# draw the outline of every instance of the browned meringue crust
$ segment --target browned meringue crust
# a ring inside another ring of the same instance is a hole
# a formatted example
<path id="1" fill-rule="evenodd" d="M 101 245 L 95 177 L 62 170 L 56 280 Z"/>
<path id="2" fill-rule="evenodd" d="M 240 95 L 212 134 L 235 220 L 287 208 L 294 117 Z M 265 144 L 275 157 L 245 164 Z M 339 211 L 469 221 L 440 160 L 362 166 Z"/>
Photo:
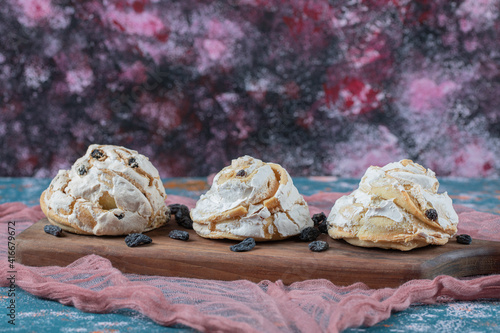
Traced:
<path id="1" fill-rule="evenodd" d="M 169 210 L 165 204 L 166 194 L 158 172 L 145 156 L 123 147 L 107 145 L 91 145 L 84 156 L 78 159 L 69 170 L 60 170 L 49 186 L 42 194 L 40 200 L 41 208 L 51 223 L 59 226 L 64 230 L 74 233 L 92 235 L 123 235 L 136 232 L 145 232 L 159 227 L 167 223 L 170 218 Z"/>
<path id="2" fill-rule="evenodd" d="M 220 171 L 216 176 L 210 190 L 200 198 L 196 206 L 191 212 L 194 230 L 202 237 L 216 239 L 227 239 L 242 240 L 248 237 L 252 237 L 258 241 L 270 241 L 284 239 L 297 234 L 304 228 L 313 225 L 307 204 L 294 186 L 291 178 L 286 170 L 278 164 L 266 163 L 248 156 L 244 156 L 232 161 L 231 165 Z"/>
<path id="3" fill-rule="evenodd" d="M 409 160 L 404 160 L 381 167 L 370 167 L 361 180 L 359 188 L 349 195 L 338 199 L 333 208 L 327 220 L 329 235 L 335 239 L 343 239 L 353 245 L 365 247 L 375 247 L 405 251 L 428 245 L 444 245 L 457 231 L 458 217 L 452 206 L 452 202 L 447 193 L 437 193 L 439 184 L 433 172 Z M 427 213 L 434 210 L 436 214 L 436 219 L 430 219 Z"/>

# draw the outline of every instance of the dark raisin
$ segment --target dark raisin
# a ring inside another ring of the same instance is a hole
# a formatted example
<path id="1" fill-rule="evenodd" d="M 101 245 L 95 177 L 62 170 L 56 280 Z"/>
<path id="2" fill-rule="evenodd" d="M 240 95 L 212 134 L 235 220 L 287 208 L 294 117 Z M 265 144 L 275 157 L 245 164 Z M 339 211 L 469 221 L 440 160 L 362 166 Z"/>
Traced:
<path id="1" fill-rule="evenodd" d="M 168 205 L 168 206 L 170 210 L 170 214 L 174 215 L 181 209 L 182 208 L 180 207 L 185 205 L 177 204 L 172 204 Z"/>
<path id="2" fill-rule="evenodd" d="M 321 232 L 317 229 L 313 227 L 305 227 L 301 232 L 299 236 L 299 239 L 303 241 L 314 241 L 319 236 Z"/>
<path id="3" fill-rule="evenodd" d="M 189 239 L 189 233 L 186 231 L 177 230 L 173 230 L 169 232 L 169 237 L 175 239 L 186 241 Z"/>
<path id="4" fill-rule="evenodd" d="M 461 244 L 465 244 L 467 245 L 471 244 L 472 240 L 471 236 L 467 234 L 456 235 L 456 241 Z"/>
<path id="5" fill-rule="evenodd" d="M 59 226 L 53 225 L 45 225 L 44 227 L 44 231 L 47 233 L 55 236 L 58 237 L 62 236 L 62 230 Z"/>
<path id="6" fill-rule="evenodd" d="M 326 222 L 325 220 L 325 222 L 319 225 L 318 228 L 318 229 L 321 233 L 328 234 L 328 226 Z"/>
<path id="7" fill-rule="evenodd" d="M 243 170 L 239 170 L 236 175 L 236 176 L 243 177 L 246 175 L 246 171 L 242 169 Z"/>
<path id="8" fill-rule="evenodd" d="M 127 235 L 125 238 L 125 242 L 127 246 L 131 247 L 135 247 L 141 245 L 149 244 L 152 243 L 152 239 L 148 236 L 140 233 L 134 233 Z"/>
<path id="9" fill-rule="evenodd" d="M 438 214 L 436 210 L 434 209 L 428 209 L 427 211 L 426 209 L 425 215 L 431 220 L 436 221 L 438 218 Z"/>
<path id="10" fill-rule="evenodd" d="M 104 158 L 104 154 L 101 150 L 97 149 L 94 149 L 91 153 L 91 157 L 95 159 L 99 159 L 98 160 L 102 158 L 103 156 Z"/>
<path id="11" fill-rule="evenodd" d="M 312 219 L 314 223 L 314 226 L 318 228 L 318 230 L 322 233 L 328 233 L 327 226 L 327 219 L 326 215 L 322 212 L 321 213 L 315 214 L 313 215 Z"/>
<path id="12" fill-rule="evenodd" d="M 193 222 L 190 216 L 190 212 L 188 207 L 184 205 L 180 204 L 172 204 L 168 206 L 170 209 L 170 214 L 174 215 L 176 220 L 177 224 L 187 229 L 192 229 L 193 227 Z"/>
<path id="13" fill-rule="evenodd" d="M 78 169 L 77 171 L 79 175 L 83 176 L 83 175 L 87 174 L 87 167 L 86 169 L 85 165 L 81 165 Z"/>
<path id="14" fill-rule="evenodd" d="M 329 248 L 329 244 L 327 242 L 323 241 L 314 241 L 309 244 L 309 249 L 314 252 L 319 252 L 327 250 Z"/>
<path id="15" fill-rule="evenodd" d="M 179 212 L 175 215 L 176 220 L 178 224 L 179 225 L 187 229 L 193 229 L 193 222 L 189 214 L 183 214 Z"/>
<path id="16" fill-rule="evenodd" d="M 234 252 L 242 252 L 252 250 L 256 245 L 255 239 L 250 237 L 245 239 L 239 243 L 234 245 L 230 246 L 230 250 Z"/>
<path id="17" fill-rule="evenodd" d="M 128 161 L 128 165 L 133 168 L 137 168 L 138 166 L 138 164 L 135 158 L 131 157 L 133 158 L 129 158 Z"/>
<path id="18" fill-rule="evenodd" d="M 115 214 L 116 217 L 120 220 L 124 218 L 125 216 L 125 214 L 123 213 L 119 213 L 121 214 Z"/>
<path id="19" fill-rule="evenodd" d="M 314 214 L 312 218 L 315 227 L 319 226 L 322 222 L 326 221 L 327 218 L 323 211 L 322 213 Z"/>

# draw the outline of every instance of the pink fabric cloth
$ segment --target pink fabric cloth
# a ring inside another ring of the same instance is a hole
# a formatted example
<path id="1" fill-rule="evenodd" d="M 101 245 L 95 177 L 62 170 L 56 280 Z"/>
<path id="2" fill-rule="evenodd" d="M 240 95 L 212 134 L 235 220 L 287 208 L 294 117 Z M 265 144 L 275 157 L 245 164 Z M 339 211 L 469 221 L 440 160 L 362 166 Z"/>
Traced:
<path id="1" fill-rule="evenodd" d="M 16 263 L 16 284 L 31 294 L 73 306 L 84 311 L 105 313 L 124 308 L 137 310 L 161 325 L 183 324 L 202 331 L 243 332 L 286 332 L 290 331 L 309 332 L 337 332 L 349 327 L 370 326 L 389 317 L 393 311 L 401 311 L 416 303 L 428 304 L 455 300 L 500 299 L 500 274 L 463 280 L 447 276 L 439 276 L 432 280 L 412 280 L 397 288 L 371 289 L 360 282 L 347 287 L 339 287 L 326 280 L 311 280 L 285 285 L 280 281 L 263 281 L 257 284 L 246 280 L 232 281 L 204 280 L 173 277 L 149 276 L 122 273 L 113 267 L 107 259 L 94 255 L 84 257 L 65 267 L 29 267 Z M 500 216 L 476 211 L 462 206 L 456 206 L 460 221 L 460 232 L 465 232 L 476 238 L 500 241 Z M 16 235 L 43 216 L 39 207 L 27 207 L 20 203 L 0 204 L 0 236 L 3 244 L 7 244 L 7 221 L 16 221 Z M 326 214 L 341 193 L 320 193 L 306 198 L 310 206 L 311 215 L 322 211 Z M 7 287 L 7 253 L 5 245 L 0 251 L 0 284 Z M 194 206 L 196 200 L 170 195 L 167 203 L 182 203 L 190 207 Z"/>

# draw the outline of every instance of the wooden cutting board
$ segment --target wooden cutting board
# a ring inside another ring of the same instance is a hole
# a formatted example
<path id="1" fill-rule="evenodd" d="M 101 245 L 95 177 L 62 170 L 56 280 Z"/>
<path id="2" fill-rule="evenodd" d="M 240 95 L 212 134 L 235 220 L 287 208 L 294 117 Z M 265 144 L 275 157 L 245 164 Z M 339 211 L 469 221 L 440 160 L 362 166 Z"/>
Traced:
<path id="1" fill-rule="evenodd" d="M 152 244 L 133 248 L 127 247 L 123 237 L 107 237 L 85 236 L 65 233 L 64 237 L 55 237 L 44 232 L 42 227 L 48 223 L 47 219 L 42 219 L 17 236 L 16 260 L 23 264 L 33 266 L 65 266 L 79 258 L 89 254 L 97 254 L 110 260 L 115 267 L 126 273 L 226 280 L 247 279 L 256 282 L 264 280 L 282 280 L 285 284 L 310 279 L 327 279 L 338 285 L 349 285 L 356 282 L 365 282 L 370 288 L 396 287 L 412 279 L 430 279 L 443 274 L 458 277 L 500 273 L 500 242 L 475 240 L 469 245 L 458 244 L 454 239 L 444 246 L 430 246 L 406 252 L 368 248 L 355 247 L 341 240 L 334 240 L 323 233 L 318 239 L 328 241 L 330 248 L 324 252 L 315 253 L 308 250 L 308 242 L 302 242 L 297 239 L 260 243 L 251 251 L 237 253 L 230 251 L 229 247 L 238 241 L 203 239 L 190 229 L 190 241 L 175 240 L 168 237 L 169 231 L 182 228 L 172 221 L 166 226 L 147 233 L 153 240 Z"/>

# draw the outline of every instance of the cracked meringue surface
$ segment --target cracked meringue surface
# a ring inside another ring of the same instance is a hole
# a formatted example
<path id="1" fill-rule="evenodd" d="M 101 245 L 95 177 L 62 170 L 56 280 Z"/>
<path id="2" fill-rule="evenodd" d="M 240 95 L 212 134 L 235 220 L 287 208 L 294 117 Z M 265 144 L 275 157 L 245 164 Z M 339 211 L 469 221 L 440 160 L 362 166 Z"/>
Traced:
<path id="1" fill-rule="evenodd" d="M 157 228 L 167 223 L 170 219 L 169 208 L 165 205 L 166 193 L 158 172 L 146 156 L 140 154 L 136 151 L 118 146 L 93 144 L 89 146 L 85 155 L 75 161 L 70 170 L 60 170 L 49 186 L 42 194 L 40 200 L 41 208 L 51 223 L 59 226 L 64 230 L 79 234 L 100 235 L 122 235 L 147 231 Z"/>
<path id="2" fill-rule="evenodd" d="M 249 156 L 244 156 L 232 161 L 231 165 L 224 168 L 215 176 L 212 186 L 208 192 L 200 197 L 195 208 L 190 211 L 193 222 L 193 228 L 201 237 L 219 239 L 225 238 L 240 240 L 251 237 L 258 241 L 284 239 L 299 234 L 302 229 L 309 226 L 313 226 L 307 203 L 299 193 L 287 171 L 278 164 L 266 163 Z"/>
<path id="3" fill-rule="evenodd" d="M 342 239 L 354 245 L 366 247 L 376 247 L 406 251 L 431 244 L 436 245 L 444 245 L 457 232 L 458 216 L 453 208 L 452 201 L 446 192 L 438 193 L 439 183 L 433 171 L 409 160 L 402 160 L 382 167 L 370 166 L 362 178 L 358 188 L 349 195 L 343 196 L 336 201 L 327 219 L 329 235 L 335 239 Z"/>

